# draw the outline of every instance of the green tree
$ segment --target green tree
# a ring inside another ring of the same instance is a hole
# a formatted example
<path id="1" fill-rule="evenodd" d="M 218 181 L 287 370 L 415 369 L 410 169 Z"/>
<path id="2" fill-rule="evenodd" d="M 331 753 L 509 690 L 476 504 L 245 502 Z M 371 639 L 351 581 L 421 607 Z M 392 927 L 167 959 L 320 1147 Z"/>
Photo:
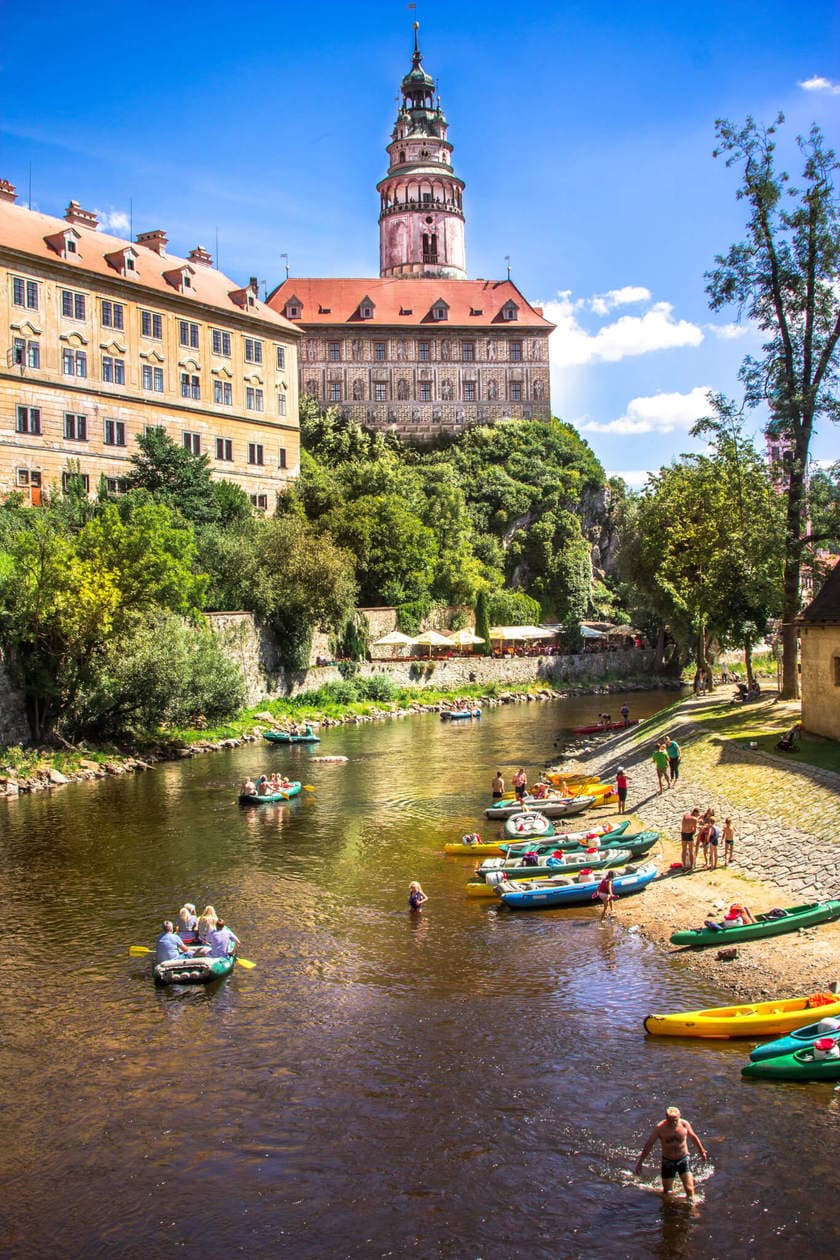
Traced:
<path id="1" fill-rule="evenodd" d="M 362 603 L 397 605 L 429 596 L 438 555 L 434 533 L 395 495 L 365 495 L 330 513 L 320 522 L 338 544 L 354 556 Z"/>
<path id="2" fill-rule="evenodd" d="M 154 427 L 137 436 L 138 451 L 131 455 L 132 468 L 126 479 L 127 491 L 145 490 L 156 500 L 182 513 L 185 518 L 196 525 L 218 522 L 223 524 L 245 519 L 251 512 L 250 502 L 242 488 L 228 481 L 214 481 L 207 455 L 198 455 L 176 443 L 162 427 Z"/>
<path id="3" fill-rule="evenodd" d="M 482 588 L 478 594 L 475 609 L 475 635 L 483 640 L 483 644 L 480 648 L 481 653 L 486 656 L 491 654 L 492 648 L 490 637 L 490 623 L 488 604 L 488 598 L 486 590 Z"/>
<path id="4" fill-rule="evenodd" d="M 741 170 L 741 182 L 737 195 L 748 206 L 747 236 L 717 259 L 707 287 L 713 311 L 733 303 L 755 323 L 765 338 L 760 357 L 746 357 L 740 373 L 747 406 L 768 405 L 770 413 L 769 432 L 784 437 L 788 450 L 782 619 L 783 659 L 782 697 L 791 698 L 798 694 L 796 617 L 800 607 L 800 568 L 805 537 L 806 472 L 814 424 L 822 417 L 837 419 L 838 340 L 840 336 L 840 292 L 836 281 L 840 267 L 840 221 L 835 184 L 838 162 L 816 126 L 798 142 L 803 161 L 801 188 L 791 187 L 788 175 L 777 170 L 774 135 L 783 118 L 780 114 L 774 126 L 761 127 L 749 116 L 742 127 L 719 119 L 717 154 Z"/>

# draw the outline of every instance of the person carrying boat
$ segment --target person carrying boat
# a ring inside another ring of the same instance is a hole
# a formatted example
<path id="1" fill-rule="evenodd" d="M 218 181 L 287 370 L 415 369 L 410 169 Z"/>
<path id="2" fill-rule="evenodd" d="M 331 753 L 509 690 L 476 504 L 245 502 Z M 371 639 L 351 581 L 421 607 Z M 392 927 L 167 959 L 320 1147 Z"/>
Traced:
<path id="1" fill-rule="evenodd" d="M 224 958 L 236 953 L 237 946 L 240 944 L 239 939 L 226 925 L 223 919 L 219 918 L 216 922 L 216 926 L 207 934 L 207 943 L 210 947 L 209 958 Z"/>
<path id="2" fill-rule="evenodd" d="M 492 781 L 492 795 L 493 799 L 503 799 L 505 790 L 505 782 L 500 770 L 497 770 L 496 775 Z"/>
<path id="3" fill-rule="evenodd" d="M 155 958 L 156 965 L 177 959 L 181 955 L 189 955 L 193 952 L 184 943 L 177 933 L 171 920 L 164 920 L 162 924 L 163 930 L 156 943 Z"/>
<path id="4" fill-rule="evenodd" d="M 679 1175 L 689 1203 L 694 1203 L 694 1179 L 690 1170 L 688 1141 L 693 1142 L 703 1160 L 708 1159 L 707 1151 L 689 1122 L 681 1117 L 680 1109 L 670 1105 L 666 1110 L 665 1119 L 657 1124 L 644 1146 L 635 1167 L 635 1175 L 640 1175 L 644 1161 L 656 1142 L 660 1142 L 662 1151 L 661 1172 L 663 1194 L 666 1198 L 672 1193 L 675 1177 Z"/>

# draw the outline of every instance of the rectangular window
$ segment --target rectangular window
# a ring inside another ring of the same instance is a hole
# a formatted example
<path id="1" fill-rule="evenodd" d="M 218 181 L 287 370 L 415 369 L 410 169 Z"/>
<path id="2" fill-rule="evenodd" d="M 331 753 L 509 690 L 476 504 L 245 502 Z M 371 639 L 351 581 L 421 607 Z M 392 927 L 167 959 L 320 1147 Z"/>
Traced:
<path id="1" fill-rule="evenodd" d="M 430 357 L 430 341 L 418 341 L 418 359 L 421 361 L 429 361 Z"/>
<path id="2" fill-rule="evenodd" d="M 466 362 L 471 362 L 475 360 L 475 343 L 471 341 L 464 341 L 462 344 L 462 359 Z"/>
<path id="3" fill-rule="evenodd" d="M 521 401 L 522 391 L 521 383 L 517 382 L 511 382 L 510 387 L 510 397 L 511 401 Z"/>
<path id="4" fill-rule="evenodd" d="M 67 290 L 61 290 L 62 315 L 66 317 L 78 320 L 85 320 L 86 316 L 86 302 L 85 295 L 78 292 Z"/>
<path id="5" fill-rule="evenodd" d="M 268 496 L 265 494 L 253 494 L 249 496 L 252 504 L 256 509 L 263 511 L 267 511 L 268 503 Z"/>
<path id="6" fill-rule="evenodd" d="M 224 330 L 212 329 L 212 348 L 214 354 L 230 357 L 231 353 L 231 339 L 230 334 Z"/>
<path id="7" fill-rule="evenodd" d="M 150 337 L 158 340 L 162 339 L 162 315 L 145 310 L 141 310 L 141 332 L 143 336 Z"/>
<path id="8" fill-rule="evenodd" d="M 227 381 L 214 380 L 214 401 L 216 405 L 232 406 L 232 383 Z"/>
<path id="9" fill-rule="evenodd" d="M 340 343 L 336 341 L 328 342 L 328 359 L 331 361 L 340 361 L 341 357 L 340 348 Z"/>
<path id="10" fill-rule="evenodd" d="M 109 493 L 113 495 L 119 495 L 126 493 L 126 482 L 124 478 L 106 477 L 106 486 Z"/>
<path id="11" fill-rule="evenodd" d="M 85 415 L 70 413 L 65 413 L 64 418 L 64 436 L 66 440 L 77 441 L 87 441 L 87 419 Z"/>
<path id="12" fill-rule="evenodd" d="M 233 462 L 233 456 L 232 439 L 216 438 L 215 441 L 216 459 L 220 461 Z"/>
<path id="13" fill-rule="evenodd" d="M 199 324 L 181 320 L 179 323 L 179 338 L 181 346 L 197 349 L 199 346 Z"/>
<path id="14" fill-rule="evenodd" d="M 341 401 L 341 385 L 338 383 L 331 383 L 329 387 L 329 401 L 333 402 L 337 402 Z"/>
<path id="15" fill-rule="evenodd" d="M 39 305 L 38 282 L 18 277 L 13 277 L 13 304 L 19 306 L 37 310 Z"/>
<path id="16" fill-rule="evenodd" d="M 26 344 L 25 340 L 16 337 L 13 342 L 13 365 L 23 365 L 25 361 Z"/>
<path id="17" fill-rule="evenodd" d="M 509 344 L 509 361 L 518 362 L 522 361 L 522 341 L 511 341 Z"/>
<path id="18" fill-rule="evenodd" d="M 248 443 L 248 465 L 264 465 L 264 448 L 262 444 Z"/>
<path id="19" fill-rule="evenodd" d="M 143 365 L 142 372 L 143 389 L 162 393 L 164 390 L 164 374 L 162 368 Z"/>
<path id="20" fill-rule="evenodd" d="M 26 434 L 40 435 L 41 431 L 41 417 L 39 408 L 17 405 L 16 432 Z"/>
<path id="21" fill-rule="evenodd" d="M 31 368 L 40 368 L 40 344 L 36 341 L 29 341 L 27 347 L 27 366 Z"/>
<path id="22" fill-rule="evenodd" d="M 125 365 L 124 360 L 110 356 L 103 356 L 102 361 L 102 378 L 104 382 L 125 385 Z"/>
<path id="23" fill-rule="evenodd" d="M 62 488 L 64 493 L 68 493 L 72 488 L 77 487 L 82 488 L 85 493 L 89 493 L 89 475 L 66 471 L 62 473 Z"/>
<path id="24" fill-rule="evenodd" d="M 287 467 L 287 454 L 286 449 L 281 447 L 279 450 L 279 461 L 278 465 L 280 469 L 285 470 Z"/>
<path id="25" fill-rule="evenodd" d="M 183 447 L 198 457 L 201 453 L 201 439 L 199 433 L 183 432 Z"/>
<path id="26" fill-rule="evenodd" d="M 105 445 L 114 446 L 126 446 L 125 431 L 125 422 L 106 419 L 104 422 L 104 441 Z"/>
<path id="27" fill-rule="evenodd" d="M 420 401 L 424 401 L 426 402 L 431 401 L 431 384 L 428 382 L 420 382 L 419 393 Z"/>
<path id="28" fill-rule="evenodd" d="M 387 401 L 387 384 L 382 382 L 378 382 L 374 384 L 375 396 L 375 401 Z"/>
<path id="29" fill-rule="evenodd" d="M 124 330 L 124 308 L 123 304 L 102 299 L 102 325 L 105 327 L 111 327 L 118 330 Z"/>
<path id="30" fill-rule="evenodd" d="M 285 347 L 281 346 L 276 346 L 276 357 L 277 361 L 276 365 L 278 370 L 285 370 L 286 365 L 285 352 Z"/>
<path id="31" fill-rule="evenodd" d="M 374 343 L 374 359 L 377 361 L 384 361 L 386 358 L 386 343 L 378 341 Z"/>
<path id="32" fill-rule="evenodd" d="M 245 354 L 245 361 L 253 363 L 262 364 L 263 360 L 263 346 L 261 341 L 246 337 L 244 340 Z"/>
<path id="33" fill-rule="evenodd" d="M 246 409 L 262 412 L 264 408 L 264 401 L 263 390 L 252 387 L 246 387 Z"/>
<path id="34" fill-rule="evenodd" d="M 63 349 L 62 354 L 63 372 L 65 375 L 82 377 L 87 377 L 87 359 L 86 352 Z"/>
<path id="35" fill-rule="evenodd" d="M 188 373 L 181 373 L 181 397 L 188 399 L 200 399 L 200 378 L 196 375 L 192 375 Z"/>
<path id="36" fill-rule="evenodd" d="M 287 412 L 286 394 L 281 392 L 278 396 L 278 414 L 281 416 L 286 416 Z"/>
<path id="37" fill-rule="evenodd" d="M 475 401 L 476 395 L 476 386 L 475 382 L 464 382 L 464 401 Z"/>

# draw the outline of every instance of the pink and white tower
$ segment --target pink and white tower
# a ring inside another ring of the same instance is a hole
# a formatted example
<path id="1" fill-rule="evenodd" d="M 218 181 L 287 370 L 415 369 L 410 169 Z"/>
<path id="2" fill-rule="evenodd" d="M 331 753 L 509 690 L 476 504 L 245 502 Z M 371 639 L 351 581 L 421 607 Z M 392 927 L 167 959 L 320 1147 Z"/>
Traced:
<path id="1" fill-rule="evenodd" d="M 401 83 L 402 101 L 388 148 L 390 164 L 387 176 L 376 185 L 380 196 L 380 277 L 432 277 L 466 280 L 464 225 L 462 198 L 464 183 L 454 173 L 451 163 L 452 146 L 447 139 L 448 125 L 435 92 L 435 81 L 423 69 L 417 34 L 419 23 L 415 23 L 412 67 Z"/>

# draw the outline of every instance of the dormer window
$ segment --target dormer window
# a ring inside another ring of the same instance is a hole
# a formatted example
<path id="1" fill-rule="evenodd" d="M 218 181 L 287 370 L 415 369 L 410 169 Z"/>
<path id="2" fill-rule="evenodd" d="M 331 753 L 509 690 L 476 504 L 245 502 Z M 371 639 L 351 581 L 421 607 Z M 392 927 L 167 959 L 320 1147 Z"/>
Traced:
<path id="1" fill-rule="evenodd" d="M 294 295 L 290 295 L 284 307 L 284 314 L 287 319 L 300 319 L 302 312 L 302 302 Z"/>
<path id="2" fill-rule="evenodd" d="M 186 265 L 182 267 L 164 272 L 164 279 L 173 287 L 182 292 L 191 290 L 192 286 L 191 279 L 192 267 Z"/>
<path id="3" fill-rule="evenodd" d="M 66 241 L 66 250 L 68 253 L 75 254 L 77 251 L 76 241 L 72 237 L 68 237 Z"/>
<path id="4" fill-rule="evenodd" d="M 432 309 L 432 318 L 436 321 L 444 321 L 448 319 L 448 308 L 447 304 L 443 302 L 438 302 Z"/>
<path id="5" fill-rule="evenodd" d="M 136 266 L 137 253 L 131 245 L 105 255 L 106 260 L 113 269 L 124 276 L 134 276 L 138 274 Z M 176 272 L 167 274 L 167 278 L 171 275 L 179 274 Z"/>
<path id="6" fill-rule="evenodd" d="M 291 319 L 296 319 L 300 317 L 300 308 L 295 305 L 290 305 L 287 309 L 287 317 Z"/>
<path id="7" fill-rule="evenodd" d="M 362 307 L 362 318 L 367 319 L 371 319 L 373 316 L 373 308 L 369 306 Z"/>
<path id="8" fill-rule="evenodd" d="M 78 249 L 78 242 L 81 238 L 78 232 L 71 227 L 44 238 L 47 245 L 61 257 L 68 260 L 78 261 L 81 256 Z"/>
<path id="9" fill-rule="evenodd" d="M 501 316 L 505 321 L 518 320 L 518 306 L 512 301 L 510 301 L 502 307 Z"/>
<path id="10" fill-rule="evenodd" d="M 359 314 L 361 319 L 368 320 L 374 318 L 375 304 L 367 294 L 361 300 L 359 306 Z"/>

